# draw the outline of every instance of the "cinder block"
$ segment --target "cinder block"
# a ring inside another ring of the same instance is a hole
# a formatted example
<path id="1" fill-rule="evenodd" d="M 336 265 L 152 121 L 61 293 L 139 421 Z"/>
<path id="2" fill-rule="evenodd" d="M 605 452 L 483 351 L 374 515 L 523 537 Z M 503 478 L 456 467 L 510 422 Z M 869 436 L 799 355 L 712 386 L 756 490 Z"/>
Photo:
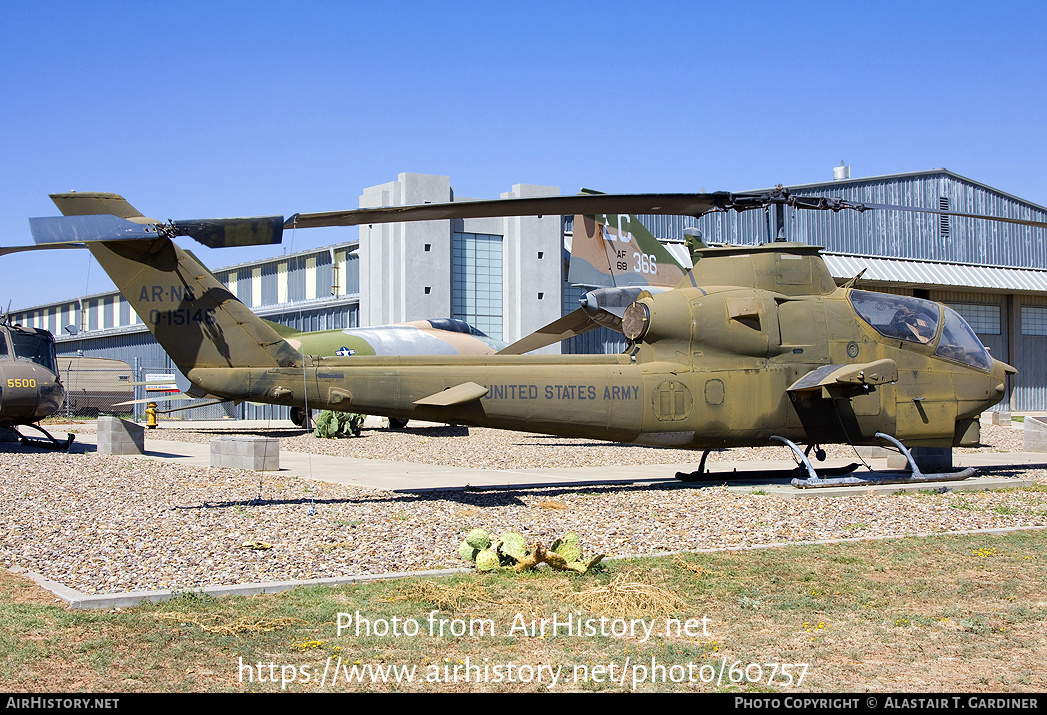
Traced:
<path id="1" fill-rule="evenodd" d="M 1011 413 L 1009 412 L 992 412 L 992 424 L 1003 426 L 1010 426 L 1012 422 Z"/>
<path id="2" fill-rule="evenodd" d="M 878 446 L 857 446 L 855 448 L 858 455 L 863 459 L 876 459 L 889 457 L 897 452 Z"/>
<path id="3" fill-rule="evenodd" d="M 926 474 L 934 474 L 953 470 L 952 448 L 946 447 L 915 447 L 910 449 L 913 459 L 920 471 Z M 901 469 L 909 467 L 908 462 L 902 454 L 892 451 L 888 459 L 888 467 L 894 469 Z"/>
<path id="4" fill-rule="evenodd" d="M 1038 417 L 1026 416 L 1023 422 L 1023 450 L 1029 452 L 1047 452 L 1047 422 L 1042 418 Z"/>
<path id="5" fill-rule="evenodd" d="M 210 442 L 210 466 L 244 469 L 256 471 L 279 471 L 279 441 L 272 437 L 238 436 L 213 437 Z"/>
<path id="6" fill-rule="evenodd" d="M 97 421 L 97 452 L 101 454 L 120 455 L 144 454 L 144 427 L 124 420 L 109 416 L 100 416 Z"/>

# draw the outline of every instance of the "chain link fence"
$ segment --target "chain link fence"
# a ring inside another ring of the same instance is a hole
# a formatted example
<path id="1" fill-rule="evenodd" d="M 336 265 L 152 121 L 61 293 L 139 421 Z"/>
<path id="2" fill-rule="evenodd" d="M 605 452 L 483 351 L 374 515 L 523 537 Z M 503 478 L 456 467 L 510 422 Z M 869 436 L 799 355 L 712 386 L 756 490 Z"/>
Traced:
<path id="1" fill-rule="evenodd" d="M 57 414 L 70 418 L 95 418 L 101 415 L 110 415 L 133 421 L 144 421 L 148 401 L 155 401 L 165 420 L 208 420 L 251 419 L 288 420 L 288 408 L 274 405 L 257 405 L 245 402 L 237 405 L 230 401 L 218 404 L 206 404 L 213 400 L 188 398 L 178 388 L 188 386 L 178 372 L 169 366 L 132 366 L 121 360 L 103 358 L 60 356 L 57 360 L 61 379 L 67 394 L 65 405 Z"/>
<path id="2" fill-rule="evenodd" d="M 135 398 L 135 389 L 132 368 L 125 362 L 111 359 L 78 357 L 58 357 L 58 365 L 61 379 L 66 389 L 66 402 L 58 414 L 71 418 L 93 418 L 103 414 L 129 418 L 134 414 L 135 405 L 119 405 Z"/>

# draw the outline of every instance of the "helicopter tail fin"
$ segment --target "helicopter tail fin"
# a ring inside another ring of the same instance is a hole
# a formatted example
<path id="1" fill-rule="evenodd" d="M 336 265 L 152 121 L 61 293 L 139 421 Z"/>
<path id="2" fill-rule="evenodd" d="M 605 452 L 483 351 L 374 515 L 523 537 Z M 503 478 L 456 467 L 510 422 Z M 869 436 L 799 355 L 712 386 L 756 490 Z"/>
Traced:
<path id="1" fill-rule="evenodd" d="M 591 287 L 653 286 L 676 286 L 687 272 L 672 255 L 646 228 L 636 217 L 628 214 L 608 215 L 575 215 L 569 275 L 569 283 Z M 584 188 L 583 193 L 598 193 Z"/>
<path id="2" fill-rule="evenodd" d="M 160 238 L 150 241 L 117 242 L 113 241 L 90 242 L 87 247 L 183 374 L 194 368 L 223 367 L 281 367 L 301 364 L 301 354 L 266 322 L 253 313 L 205 268 L 168 238 Z"/>
<path id="3" fill-rule="evenodd" d="M 119 289 L 121 293 L 184 374 L 195 367 L 283 366 L 300 362 L 301 354 L 266 322 L 254 314 L 222 284 L 195 257 L 165 237 L 147 240 L 121 241 L 90 241 L 88 248 Z M 50 196 L 64 216 L 110 215 L 135 222 L 151 222 L 120 195 L 100 192 L 76 192 Z"/>

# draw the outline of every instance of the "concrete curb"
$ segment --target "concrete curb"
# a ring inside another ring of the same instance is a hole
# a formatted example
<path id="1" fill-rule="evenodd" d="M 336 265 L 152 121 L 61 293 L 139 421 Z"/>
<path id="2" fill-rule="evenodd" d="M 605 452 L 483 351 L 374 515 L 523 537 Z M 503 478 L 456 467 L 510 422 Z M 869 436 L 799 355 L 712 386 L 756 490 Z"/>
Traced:
<path id="1" fill-rule="evenodd" d="M 338 586 L 361 582 L 413 578 L 439 577 L 474 572 L 472 568 L 462 568 L 352 576 L 207 587 L 182 591 L 171 590 L 143 591 L 90 595 L 73 590 L 33 572 L 14 567 L 11 571 L 28 577 L 41 587 L 53 593 L 75 610 L 126 608 L 139 605 L 144 602 L 161 602 L 189 594 L 205 595 L 210 597 L 233 596 L 247 596 L 276 593 L 294 588 L 317 586 Z M 854 543 L 859 542 L 942 536 L 997 535 L 1022 531 L 1045 530 L 1047 526 L 1025 526 L 989 529 L 828 539 L 798 542 L 781 542 L 669 552 L 659 552 L 644 554 L 616 555 L 604 560 L 612 561 L 670 556 L 693 553 L 739 552 L 752 550 Z"/>
<path id="2" fill-rule="evenodd" d="M 48 579 L 37 573 L 14 567 L 10 571 L 26 576 L 43 588 L 53 593 L 60 599 L 67 602 L 70 608 L 77 610 L 123 608 L 135 606 L 145 602 L 160 602 L 186 595 L 203 595 L 212 597 L 233 596 L 247 596 L 276 593 L 294 588 L 317 586 L 338 586 L 361 582 L 420 577 L 437 577 L 469 572 L 473 570 L 468 568 L 363 575 L 247 584 L 210 586 L 197 589 L 175 590 L 135 591 L 107 594 L 85 594 Z"/>

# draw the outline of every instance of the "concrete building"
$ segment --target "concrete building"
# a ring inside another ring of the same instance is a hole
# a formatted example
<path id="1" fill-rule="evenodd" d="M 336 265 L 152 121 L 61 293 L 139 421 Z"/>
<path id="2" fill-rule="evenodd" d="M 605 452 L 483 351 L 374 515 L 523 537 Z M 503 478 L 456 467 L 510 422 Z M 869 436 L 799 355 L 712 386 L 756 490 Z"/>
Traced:
<path id="1" fill-rule="evenodd" d="M 430 317 L 461 318 L 492 337 L 512 342 L 561 317 L 561 303 L 563 230 L 561 216 L 472 219 L 360 226 L 360 312 L 362 325 L 389 324 Z M 366 189 L 359 199 L 361 208 L 469 200 L 455 197 L 448 177 L 405 173 L 398 180 Z M 560 195 L 557 187 L 516 184 L 500 198 L 519 198 Z"/>
<path id="2" fill-rule="evenodd" d="M 458 317 L 493 336 L 511 342 L 575 309 L 581 291 L 565 284 L 564 246 L 572 228 L 572 217 L 540 217 L 475 219 L 361 226 L 359 240 L 214 270 L 231 291 L 263 317 L 303 330 L 356 327 L 435 317 Z M 964 315 L 994 355 L 1021 370 L 1000 410 L 1047 410 L 1047 249 L 1047 231 L 1009 224 L 895 211 L 842 212 L 837 214 L 783 208 L 777 210 L 714 214 L 698 219 L 686 217 L 640 217 L 653 234 L 678 248 L 685 228 L 700 228 L 707 243 L 760 243 L 783 233 L 789 239 L 825 246 L 828 267 L 841 283 L 865 269 L 859 286 L 940 300 Z M 15 321 L 54 332 L 59 353 L 123 359 L 141 376 L 148 372 L 175 372 L 172 364 L 119 294 L 111 292 L 13 311 Z M 949 209 L 1047 221 L 1047 209 L 940 168 L 932 171 L 853 179 L 848 177 L 787 188 L 798 194 L 841 197 L 851 201 Z M 363 190 L 360 206 L 385 206 L 457 200 L 448 177 L 405 173 L 388 183 Z M 563 352 L 615 352 L 625 348 L 622 335 L 601 329 L 563 343 Z M 187 411 L 186 417 L 214 418 L 221 415 L 279 419 L 287 409 L 243 405 Z M 558 188 L 518 184 L 501 197 L 554 196 Z"/>

